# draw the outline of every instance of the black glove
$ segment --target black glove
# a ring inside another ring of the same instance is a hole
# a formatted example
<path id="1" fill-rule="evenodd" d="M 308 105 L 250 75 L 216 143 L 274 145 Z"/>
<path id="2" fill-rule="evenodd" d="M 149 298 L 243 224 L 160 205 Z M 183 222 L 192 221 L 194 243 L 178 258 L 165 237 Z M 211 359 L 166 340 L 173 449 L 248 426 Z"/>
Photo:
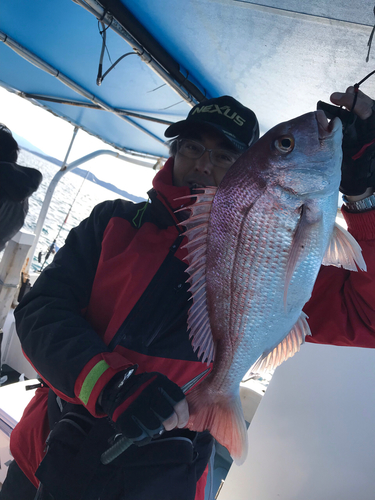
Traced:
<path id="1" fill-rule="evenodd" d="M 344 194 L 350 196 L 361 195 L 370 187 L 375 187 L 375 112 L 365 120 L 360 119 L 357 115 L 342 108 L 319 101 L 316 108 L 324 111 L 329 120 L 337 116 L 341 119 L 343 126 L 343 138 L 342 147 L 343 151 L 342 170 L 342 176 L 340 190 Z"/>
<path id="2" fill-rule="evenodd" d="M 150 441 L 151 437 L 158 434 L 164 429 L 161 423 L 172 415 L 174 411 L 173 406 L 186 397 L 180 387 L 161 374 L 156 372 L 144 373 L 137 375 L 132 368 L 132 374 L 128 377 L 128 371 L 119 372 L 106 386 L 103 391 L 100 405 L 113 421 L 117 430 L 127 437 L 134 440 L 138 444 L 145 444 Z"/>

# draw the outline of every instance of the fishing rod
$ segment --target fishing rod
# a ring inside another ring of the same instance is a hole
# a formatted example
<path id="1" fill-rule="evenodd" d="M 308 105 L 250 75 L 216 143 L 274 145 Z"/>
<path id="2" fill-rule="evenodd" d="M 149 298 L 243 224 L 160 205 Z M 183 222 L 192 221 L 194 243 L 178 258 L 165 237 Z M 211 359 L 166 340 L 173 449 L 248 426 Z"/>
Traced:
<path id="1" fill-rule="evenodd" d="M 67 222 L 68 219 L 75 202 L 82 188 L 84 183 L 88 176 L 89 172 L 88 170 L 71 204 L 64 221 L 63 222 L 60 226 L 59 230 L 55 238 L 51 244 L 48 248 L 48 249 L 45 256 L 44 261 L 39 271 L 40 272 L 42 271 L 47 261 L 51 254 L 55 253 L 55 246 L 56 242 L 60 235 L 62 229 Z M 40 264 L 42 256 L 42 252 L 39 252 L 38 257 L 38 261 Z"/>
<path id="2" fill-rule="evenodd" d="M 318 101 L 317 105 L 317 109 L 320 109 L 324 111 L 328 119 L 331 119 L 335 117 L 339 117 L 342 122 L 343 126 L 343 134 L 350 133 L 350 128 L 354 126 L 355 121 L 357 120 L 357 115 L 353 112 L 357 102 L 359 90 L 360 85 L 373 75 L 375 74 L 375 70 L 373 70 L 357 83 L 354 84 L 353 102 L 350 109 L 345 110 L 342 106 L 338 106 L 326 103 L 322 101 Z M 375 113 L 375 101 L 372 108 Z"/>
<path id="3" fill-rule="evenodd" d="M 354 109 L 356 105 L 358 97 L 359 89 L 360 85 L 366 81 L 370 77 L 375 74 L 375 70 L 373 70 L 357 83 L 354 84 L 354 93 L 353 102 L 351 107 L 349 111 L 343 110 L 342 106 L 338 107 L 339 111 L 335 110 L 335 106 L 330 105 L 321 101 L 318 102 L 317 109 L 322 109 L 326 114 L 329 119 L 338 116 L 341 120 L 343 124 L 343 133 L 345 134 L 347 128 L 349 128 L 355 122 L 356 118 L 354 114 Z M 370 34 L 367 44 L 368 50 L 367 49 L 366 63 L 369 63 L 370 53 L 375 32 L 375 23 Z M 373 112 L 375 112 L 375 101 L 372 107 Z M 375 5 L 372 10 L 375 17 Z"/>

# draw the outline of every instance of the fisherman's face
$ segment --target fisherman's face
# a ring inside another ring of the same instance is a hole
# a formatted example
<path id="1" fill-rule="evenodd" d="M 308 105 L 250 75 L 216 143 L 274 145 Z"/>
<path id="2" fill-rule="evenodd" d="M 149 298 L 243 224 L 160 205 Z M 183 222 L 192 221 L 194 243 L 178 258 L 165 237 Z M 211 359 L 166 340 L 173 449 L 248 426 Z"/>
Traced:
<path id="1" fill-rule="evenodd" d="M 184 135 L 185 143 L 180 142 L 178 150 L 174 160 L 173 183 L 177 187 L 187 186 L 191 188 L 197 187 L 218 186 L 228 170 L 240 154 L 228 139 L 219 132 L 214 131 L 210 129 L 202 129 L 200 130 L 192 130 Z M 200 145 L 207 149 L 199 158 L 191 158 L 185 155 L 190 155 L 190 151 L 196 152 Z M 214 157 L 218 158 L 225 166 L 214 165 L 210 159 Z M 220 150 L 219 154 L 215 151 L 210 158 L 210 154 L 207 150 Z"/>

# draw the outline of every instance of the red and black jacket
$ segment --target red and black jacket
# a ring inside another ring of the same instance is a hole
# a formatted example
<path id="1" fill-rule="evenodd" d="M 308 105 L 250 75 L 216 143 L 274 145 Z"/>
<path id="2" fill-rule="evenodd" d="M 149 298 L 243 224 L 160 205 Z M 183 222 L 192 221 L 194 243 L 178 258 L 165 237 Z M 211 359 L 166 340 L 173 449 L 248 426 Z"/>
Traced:
<path id="1" fill-rule="evenodd" d="M 72 403 L 83 404 L 96 417 L 96 401 L 105 384 L 120 370 L 138 364 L 138 373 L 145 371 L 159 371 L 181 386 L 207 368 L 199 361 L 190 344 L 186 330 L 187 312 L 190 305 L 186 270 L 187 264 L 182 260 L 187 253 L 182 248 L 183 237 L 173 210 L 182 204 L 174 199 L 190 193 L 189 188 L 174 188 L 171 179 L 171 164 L 158 174 L 155 185 L 160 188 L 149 191 L 150 201 L 137 204 L 120 200 L 105 202 L 95 207 L 90 217 L 70 232 L 64 247 L 59 250 L 53 262 L 44 272 L 19 306 L 16 313 L 17 329 L 25 353 L 35 368 L 59 396 Z"/>
<path id="2" fill-rule="evenodd" d="M 66 401 L 85 406 L 93 416 L 102 417 L 97 411 L 96 404 L 99 394 L 114 374 L 130 366 L 138 365 L 137 373 L 156 371 L 164 374 L 181 387 L 206 370 L 207 366 L 199 361 L 191 346 L 187 332 L 187 313 L 190 305 L 183 245 L 182 229 L 174 212 L 183 202 L 177 199 L 190 194 L 190 188 L 174 188 L 172 180 L 173 159 L 154 179 L 154 188 L 149 193 L 149 201 L 137 204 L 120 200 L 105 202 L 95 207 L 90 217 L 70 232 L 64 247 L 59 250 L 53 262 L 41 275 L 30 292 L 23 299 L 16 312 L 17 331 L 25 354 L 37 371 L 59 397 Z M 11 448 L 17 462 L 31 480 L 37 484 L 33 475 L 43 455 L 45 433 L 40 426 L 45 420 L 46 405 L 40 394 L 29 407 L 12 437 Z M 22 440 L 37 452 L 35 458 L 28 456 L 27 464 L 20 450 Z"/>

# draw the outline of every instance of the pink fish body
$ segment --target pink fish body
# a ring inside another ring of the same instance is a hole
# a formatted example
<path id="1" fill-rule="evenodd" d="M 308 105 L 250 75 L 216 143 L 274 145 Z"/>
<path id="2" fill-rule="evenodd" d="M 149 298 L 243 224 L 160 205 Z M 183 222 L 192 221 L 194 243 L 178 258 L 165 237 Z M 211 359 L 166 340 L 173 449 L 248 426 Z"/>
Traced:
<path id="1" fill-rule="evenodd" d="M 341 122 L 337 119 L 329 125 L 322 111 L 307 114 L 273 128 L 239 158 L 226 175 L 218 188 L 205 188 L 191 207 L 191 217 L 185 222 L 191 290 L 193 301 L 188 320 L 193 347 L 205 363 L 213 362 L 212 372 L 187 395 L 190 410 L 189 428 L 200 431 L 207 429 L 230 453 L 237 463 L 243 463 L 247 453 L 247 434 L 239 394 L 239 385 L 246 372 L 252 367 L 255 372 L 274 368 L 297 351 L 310 331 L 302 308 L 309 299 L 321 264 L 341 266 L 353 270 L 366 268 L 359 245 L 347 232 L 335 224 L 341 169 Z"/>

